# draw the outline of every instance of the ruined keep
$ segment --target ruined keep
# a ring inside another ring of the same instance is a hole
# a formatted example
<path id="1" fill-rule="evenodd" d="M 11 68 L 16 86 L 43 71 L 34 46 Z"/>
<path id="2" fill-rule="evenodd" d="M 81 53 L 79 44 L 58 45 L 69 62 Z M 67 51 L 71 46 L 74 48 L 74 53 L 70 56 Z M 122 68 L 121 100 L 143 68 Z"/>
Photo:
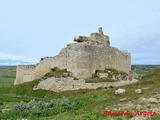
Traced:
<path id="1" fill-rule="evenodd" d="M 15 84 L 19 84 L 25 82 L 31 81 L 35 79 L 38 79 L 42 77 L 47 73 L 49 72 L 51 68 L 57 67 L 61 69 L 67 69 L 67 71 L 71 72 L 73 76 L 73 77 L 80 78 L 87 78 L 91 77 L 93 73 L 97 70 L 103 70 L 107 68 L 113 68 L 123 72 L 128 73 L 131 71 L 131 57 L 130 53 L 123 52 L 114 47 L 110 46 L 110 41 L 109 36 L 103 34 L 102 28 L 100 27 L 98 33 L 91 33 L 89 37 L 83 36 L 78 36 L 80 37 L 74 39 L 75 43 L 68 44 L 66 48 L 63 48 L 59 54 L 57 56 L 53 57 L 48 57 L 42 58 L 38 64 L 32 65 L 19 65 L 17 66 L 16 79 L 14 83 Z"/>

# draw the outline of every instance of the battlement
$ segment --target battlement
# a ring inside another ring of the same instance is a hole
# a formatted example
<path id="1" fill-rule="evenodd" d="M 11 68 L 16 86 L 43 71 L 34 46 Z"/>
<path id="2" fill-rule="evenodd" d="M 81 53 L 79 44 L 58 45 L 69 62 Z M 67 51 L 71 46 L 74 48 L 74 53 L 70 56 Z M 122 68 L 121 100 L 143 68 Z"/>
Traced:
<path id="1" fill-rule="evenodd" d="M 19 65 L 18 64 L 17 69 L 28 70 L 34 70 L 36 67 L 36 65 Z"/>

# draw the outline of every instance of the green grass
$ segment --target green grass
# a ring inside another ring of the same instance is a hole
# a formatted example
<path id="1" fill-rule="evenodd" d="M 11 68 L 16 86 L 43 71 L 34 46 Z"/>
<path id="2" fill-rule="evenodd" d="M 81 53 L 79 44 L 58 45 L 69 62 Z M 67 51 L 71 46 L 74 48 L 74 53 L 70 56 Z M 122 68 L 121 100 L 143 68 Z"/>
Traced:
<path id="1" fill-rule="evenodd" d="M 103 78 L 93 77 L 95 78 L 91 78 L 85 79 L 86 84 L 87 83 L 93 83 L 106 82 L 114 82 L 116 81 L 108 78 Z"/>
<path id="2" fill-rule="evenodd" d="M 137 73 L 139 79 L 140 79 L 149 72 L 142 69 L 133 69 L 135 70 L 131 70 L 136 73 Z"/>
<path id="3" fill-rule="evenodd" d="M 71 76 L 70 73 L 71 72 L 69 72 L 65 69 L 60 69 L 56 67 L 55 67 L 51 69 L 51 71 L 44 75 L 43 79 L 44 77 L 44 79 L 50 77 L 70 77 Z"/>
<path id="4" fill-rule="evenodd" d="M 112 88 L 108 89 L 104 89 L 100 88 L 96 90 L 82 90 L 68 91 L 57 93 L 51 91 L 43 90 L 39 90 L 33 91 L 33 86 L 37 85 L 39 81 L 40 80 L 36 80 L 29 82 L 14 86 L 6 86 L 0 87 L 0 100 L 3 104 L 4 105 L 0 105 L 0 109 L 2 109 L 6 108 L 11 109 L 9 112 L 3 113 L 0 112 L 0 118 L 11 119 L 17 119 L 28 118 L 28 120 L 40 120 L 38 119 L 45 120 L 119 120 L 122 118 L 120 117 L 103 117 L 103 112 L 107 106 L 108 107 L 114 108 L 116 105 L 130 101 L 137 100 L 141 97 L 149 97 L 155 93 L 160 94 L 159 87 L 160 89 L 160 69 L 157 69 L 153 71 L 144 76 L 140 82 L 135 84 L 125 86 L 121 87 Z M 37 100 L 48 101 L 52 99 L 57 99 L 58 103 L 59 103 L 64 100 L 64 96 L 70 100 L 72 101 L 76 101 L 80 104 L 79 105 L 78 109 L 74 110 L 65 110 L 65 111 L 60 107 L 56 107 L 49 111 L 44 111 L 43 114 L 35 114 L 16 112 L 12 111 L 12 106 L 22 101 L 26 102 L 27 103 L 34 98 Z M 126 94 L 120 95 L 114 95 L 114 91 L 119 88 L 122 88 L 126 89 Z M 149 89 L 144 89 L 142 93 L 140 94 L 135 93 L 135 90 L 140 88 L 147 88 Z M 160 119 L 160 115 L 159 117 L 158 115 L 151 119 L 156 120 Z M 119 100 L 123 98 L 126 98 L 126 100 L 121 102 L 122 101 Z M 124 119 L 128 120 L 131 118 L 127 117 Z M 119 111 L 123 111 L 127 109 L 122 109 Z M 129 110 L 133 112 L 133 109 Z"/>
<path id="5" fill-rule="evenodd" d="M 104 70 L 96 70 L 96 73 L 100 72 L 104 73 L 108 73 L 110 74 L 108 75 L 116 74 L 127 75 L 127 73 L 120 71 L 117 70 L 112 68 L 108 68 Z M 109 72 L 109 71 L 110 71 L 111 72 Z"/>
<path id="6" fill-rule="evenodd" d="M 6 69 L 2 68 L 4 69 L 0 69 L 0 85 L 9 85 L 13 84 L 16 77 L 16 70 L 14 69 L 10 69 L 4 68 Z"/>

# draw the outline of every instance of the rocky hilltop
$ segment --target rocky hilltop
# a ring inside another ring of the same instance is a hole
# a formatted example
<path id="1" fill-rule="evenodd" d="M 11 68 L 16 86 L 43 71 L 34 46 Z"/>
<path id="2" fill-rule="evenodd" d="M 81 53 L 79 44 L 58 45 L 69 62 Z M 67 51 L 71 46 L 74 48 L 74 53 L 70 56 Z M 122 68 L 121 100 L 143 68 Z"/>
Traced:
<path id="1" fill-rule="evenodd" d="M 78 38 L 74 38 L 75 43 L 68 44 L 66 48 L 63 48 L 59 54 L 57 56 L 53 57 L 49 57 L 41 58 L 40 62 L 38 64 L 34 65 L 18 65 L 17 68 L 16 79 L 14 84 L 18 84 L 31 81 L 36 79 L 40 79 L 48 73 L 51 69 L 56 67 L 60 69 L 65 69 L 72 74 L 70 78 L 65 79 L 59 78 L 58 80 L 54 78 L 52 80 L 48 80 L 47 85 L 49 81 L 61 81 L 65 84 L 66 82 L 71 83 L 75 83 L 75 81 L 71 82 L 73 78 L 81 79 L 83 80 L 81 80 L 76 82 L 77 85 L 77 82 L 84 84 L 83 87 L 79 87 L 75 89 L 88 88 L 88 86 L 92 86 L 93 87 L 89 87 L 94 89 L 93 84 L 88 84 L 86 85 L 84 80 L 82 79 L 90 78 L 91 78 L 94 73 L 98 70 L 105 70 L 109 68 L 115 69 L 115 70 L 123 72 L 129 75 L 129 74 L 131 70 L 131 57 L 130 53 L 123 52 L 114 47 L 110 46 L 110 40 L 108 35 L 104 35 L 101 26 L 98 33 L 91 33 L 89 37 L 83 36 L 79 36 Z M 99 87 L 103 87 L 103 82 L 101 86 L 100 84 Z M 107 84 L 106 82 L 106 86 L 110 86 Z M 95 89 L 96 87 L 97 89 L 97 83 L 96 85 Z"/>

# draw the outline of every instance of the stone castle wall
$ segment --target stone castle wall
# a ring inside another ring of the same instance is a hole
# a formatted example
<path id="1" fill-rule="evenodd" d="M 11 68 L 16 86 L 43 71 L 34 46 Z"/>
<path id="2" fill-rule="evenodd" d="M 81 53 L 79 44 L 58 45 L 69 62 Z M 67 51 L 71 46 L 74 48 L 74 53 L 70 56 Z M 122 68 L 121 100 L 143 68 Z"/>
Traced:
<path id="1" fill-rule="evenodd" d="M 58 53 L 60 54 L 54 57 L 43 58 L 43 60 L 41 60 L 39 64 L 37 64 L 35 72 L 35 79 L 43 77 L 43 76 L 51 70 L 51 68 L 57 67 L 61 69 L 63 69 L 67 68 L 66 65 L 66 49 L 64 49 L 66 48 L 62 49 L 60 53 Z"/>
<path id="2" fill-rule="evenodd" d="M 16 79 L 14 83 L 14 84 L 18 84 L 34 80 L 34 79 L 38 79 L 42 77 L 51 70 L 51 68 L 57 67 L 62 69 L 66 68 L 66 52 L 65 54 L 66 50 L 64 49 L 62 49 L 60 53 L 58 53 L 60 54 L 54 57 L 50 57 L 42 58 L 38 64 L 34 65 L 18 65 L 16 71 Z"/>
<path id="3" fill-rule="evenodd" d="M 66 49 L 67 51 L 67 70 L 73 73 L 74 76 L 80 78 L 86 78 L 91 77 L 93 73 L 95 73 L 96 70 L 103 70 L 107 68 L 112 68 L 128 73 L 131 69 L 131 57 L 129 53 L 124 53 L 120 51 L 116 48 L 112 47 L 108 47 L 92 44 L 94 45 L 88 45 L 87 43 L 83 43 L 83 42 L 81 43 L 69 44 Z"/>
<path id="4" fill-rule="evenodd" d="M 67 47 L 61 50 L 60 54 L 54 57 L 50 57 L 42 58 L 38 64 L 29 66 L 30 65 L 24 66 L 21 65 L 17 67 L 17 70 L 15 84 L 18 84 L 40 78 L 50 71 L 51 68 L 57 67 L 61 69 L 67 68 L 67 72 L 68 71 L 72 72 L 74 77 L 81 78 L 87 78 L 91 77 L 93 73 L 97 70 L 103 70 L 106 68 L 112 68 L 128 73 L 131 69 L 131 56 L 129 53 L 125 53 L 120 51 L 116 48 L 110 46 L 110 43 L 109 38 L 107 35 L 103 35 L 103 34 L 102 30 L 98 30 L 101 32 L 99 33 L 93 33 L 88 37 L 79 37 L 81 38 L 83 42 L 74 43 L 67 45 Z"/>
<path id="5" fill-rule="evenodd" d="M 31 81 L 35 79 L 35 71 L 36 65 L 19 65 L 18 67 L 17 65 L 16 74 L 16 79 L 14 83 L 14 84 L 18 84 Z"/>
<path id="6" fill-rule="evenodd" d="M 49 72 L 51 68 L 57 67 L 61 69 L 67 68 L 67 72 L 68 71 L 72 72 L 74 77 L 81 78 L 86 78 L 91 77 L 93 73 L 97 70 L 103 70 L 106 68 L 114 68 L 120 71 L 122 71 L 128 73 L 131 69 L 131 57 L 129 53 L 124 53 L 113 47 L 105 47 L 93 45 L 89 45 L 85 43 L 76 43 L 74 44 L 70 44 L 65 48 L 62 50 L 58 56 L 47 58 L 45 58 L 38 63 L 39 64 L 32 66 L 34 65 L 28 66 L 30 65 L 25 66 L 21 65 L 17 67 L 17 73 L 16 77 L 15 84 L 17 84 L 29 81 L 43 77 L 45 74 Z"/>

